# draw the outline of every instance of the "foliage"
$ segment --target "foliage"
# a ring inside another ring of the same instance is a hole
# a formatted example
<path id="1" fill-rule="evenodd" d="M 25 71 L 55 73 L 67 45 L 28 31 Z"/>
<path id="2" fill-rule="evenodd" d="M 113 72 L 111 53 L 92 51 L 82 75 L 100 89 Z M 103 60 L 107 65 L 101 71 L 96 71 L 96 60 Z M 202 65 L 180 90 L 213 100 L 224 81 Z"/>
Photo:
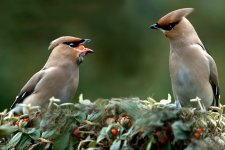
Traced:
<path id="1" fill-rule="evenodd" d="M 154 100 L 150 98 L 146 100 L 141 100 L 138 98 L 122 98 L 102 99 L 97 99 L 94 103 L 89 100 L 84 100 L 81 94 L 79 103 L 74 104 L 70 103 L 66 103 L 58 105 L 56 99 L 52 99 L 46 112 L 42 112 L 35 107 L 27 107 L 30 113 L 25 115 L 17 116 L 6 115 L 6 111 L 2 112 L 0 118 L 0 149 L 36 149 L 34 150 L 51 149 L 61 150 L 66 149 L 71 150 L 75 149 L 79 150 L 84 149 L 108 149 L 113 150 L 122 149 L 126 150 L 131 149 L 139 149 L 154 150 L 152 149 L 168 150 L 172 149 L 179 150 L 184 149 L 188 150 L 199 149 L 214 149 L 216 150 L 225 149 L 225 118 L 220 108 L 216 108 L 218 112 L 210 111 L 206 111 L 189 108 L 176 109 L 174 104 L 171 104 L 171 98 L 169 95 L 167 100 L 162 100 L 158 103 Z"/>

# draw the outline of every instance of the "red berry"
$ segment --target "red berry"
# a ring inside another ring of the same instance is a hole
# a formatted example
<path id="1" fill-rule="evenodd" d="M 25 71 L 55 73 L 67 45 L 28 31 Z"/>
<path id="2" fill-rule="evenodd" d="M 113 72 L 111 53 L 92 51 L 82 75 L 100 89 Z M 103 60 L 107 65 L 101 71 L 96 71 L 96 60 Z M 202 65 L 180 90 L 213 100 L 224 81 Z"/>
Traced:
<path id="1" fill-rule="evenodd" d="M 203 132 L 203 128 L 200 128 L 200 126 L 197 130 L 197 132 L 201 134 Z"/>
<path id="2" fill-rule="evenodd" d="M 113 128 L 112 130 L 111 128 L 111 134 L 114 136 L 118 135 L 117 134 L 117 129 Z"/>
<path id="3" fill-rule="evenodd" d="M 196 132 L 194 135 L 195 139 L 199 139 L 200 137 L 200 133 Z"/>
<path id="4" fill-rule="evenodd" d="M 168 141 L 168 137 L 165 133 L 161 138 L 159 142 L 162 144 L 164 144 Z"/>
<path id="5" fill-rule="evenodd" d="M 80 137 L 80 132 L 79 128 L 76 128 L 73 133 L 76 137 Z"/>
<path id="6" fill-rule="evenodd" d="M 155 132 L 155 136 L 157 137 L 157 141 L 158 140 L 160 144 L 166 144 L 168 140 L 169 139 L 167 134 L 166 131 L 162 130 L 160 130 L 162 131 L 158 130 L 156 131 Z"/>
<path id="7" fill-rule="evenodd" d="M 16 124 L 19 128 L 19 121 L 16 121 L 15 126 Z"/>

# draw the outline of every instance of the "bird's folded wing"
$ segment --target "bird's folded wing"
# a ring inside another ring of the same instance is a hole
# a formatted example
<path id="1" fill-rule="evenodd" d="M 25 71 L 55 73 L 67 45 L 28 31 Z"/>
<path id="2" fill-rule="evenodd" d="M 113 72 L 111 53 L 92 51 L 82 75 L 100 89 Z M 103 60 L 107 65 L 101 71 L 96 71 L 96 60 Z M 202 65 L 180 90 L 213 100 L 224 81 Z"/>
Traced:
<path id="1" fill-rule="evenodd" d="M 210 75 L 209 80 L 213 90 L 214 98 L 214 105 L 219 106 L 220 90 L 219 88 L 218 77 L 217 67 L 215 62 L 211 56 L 209 54 L 208 56 L 209 63 L 210 69 Z"/>
<path id="2" fill-rule="evenodd" d="M 15 101 L 14 102 L 10 108 L 11 109 L 15 107 L 17 105 L 15 104 L 22 103 L 23 101 L 23 100 L 34 92 L 35 88 L 38 83 L 43 77 L 45 71 L 43 70 L 42 70 L 38 72 L 31 77 L 31 78 L 25 85 L 20 92 L 16 97 Z"/>

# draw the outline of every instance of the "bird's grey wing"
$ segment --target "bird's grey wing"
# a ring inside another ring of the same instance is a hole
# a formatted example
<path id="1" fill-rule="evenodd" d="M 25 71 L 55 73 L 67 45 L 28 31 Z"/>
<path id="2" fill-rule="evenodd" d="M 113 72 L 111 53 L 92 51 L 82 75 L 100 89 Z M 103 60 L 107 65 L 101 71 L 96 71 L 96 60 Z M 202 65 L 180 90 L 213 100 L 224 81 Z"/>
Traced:
<path id="1" fill-rule="evenodd" d="M 212 87 L 214 96 L 214 105 L 219 106 L 220 91 L 219 86 L 218 76 L 217 67 L 215 62 L 213 58 L 209 55 L 208 56 L 210 70 L 210 74 L 209 81 Z"/>
<path id="2" fill-rule="evenodd" d="M 17 105 L 15 104 L 22 103 L 24 99 L 33 93 L 35 88 L 39 81 L 43 78 L 44 74 L 44 72 L 46 71 L 42 70 L 38 72 L 31 77 L 31 78 L 24 86 L 21 90 L 19 94 L 17 95 L 15 100 L 13 104 L 11 105 L 10 109 L 12 109 Z"/>

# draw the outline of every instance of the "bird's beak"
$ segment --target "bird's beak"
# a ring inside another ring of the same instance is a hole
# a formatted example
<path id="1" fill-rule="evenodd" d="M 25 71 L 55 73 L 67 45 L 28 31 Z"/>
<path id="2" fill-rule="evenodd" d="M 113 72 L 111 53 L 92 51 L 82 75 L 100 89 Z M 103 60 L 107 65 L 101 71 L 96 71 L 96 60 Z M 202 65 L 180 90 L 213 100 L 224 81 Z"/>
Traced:
<path id="1" fill-rule="evenodd" d="M 80 54 L 84 56 L 88 54 L 89 53 L 93 53 L 95 52 L 91 49 L 85 47 L 83 50 L 81 50 Z"/>
<path id="2" fill-rule="evenodd" d="M 89 53 L 93 53 L 95 52 L 91 49 L 85 47 L 84 44 L 85 44 L 91 41 L 90 39 L 82 39 L 82 41 L 84 42 L 80 43 L 80 45 L 76 48 L 79 49 L 81 55 L 84 56 L 88 54 Z"/>
<path id="3" fill-rule="evenodd" d="M 149 26 L 151 27 L 149 28 L 154 29 L 159 29 L 158 24 L 156 23 Z"/>
<path id="4" fill-rule="evenodd" d="M 92 40 L 90 39 L 82 39 L 83 42 L 80 44 L 85 44 L 90 42 Z"/>
<path id="5" fill-rule="evenodd" d="M 76 48 L 79 52 L 78 57 L 77 61 L 78 59 L 78 64 L 81 64 L 84 59 L 84 55 L 85 56 L 89 53 L 93 53 L 95 52 L 91 49 L 85 47 L 84 44 L 91 41 L 90 39 L 83 39 L 83 42 L 79 44 Z"/>

